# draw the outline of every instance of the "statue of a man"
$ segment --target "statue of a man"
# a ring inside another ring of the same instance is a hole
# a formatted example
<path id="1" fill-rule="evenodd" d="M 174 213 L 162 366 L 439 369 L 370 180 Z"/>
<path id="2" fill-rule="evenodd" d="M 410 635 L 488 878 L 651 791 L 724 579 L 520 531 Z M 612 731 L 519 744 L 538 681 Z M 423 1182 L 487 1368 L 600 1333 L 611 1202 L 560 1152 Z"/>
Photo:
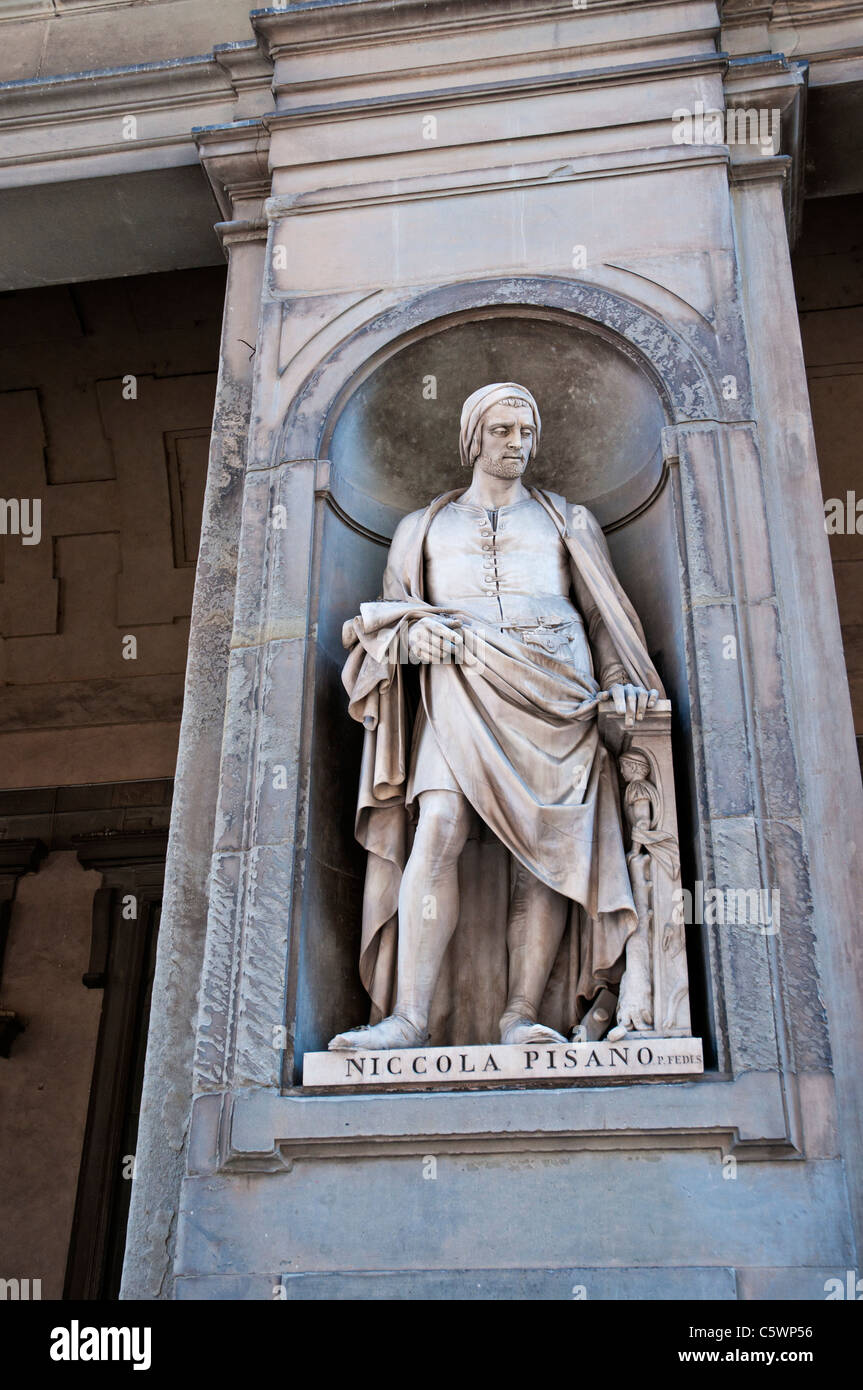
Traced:
<path id="1" fill-rule="evenodd" d="M 635 1030 L 649 1025 L 650 982 L 643 951 L 626 960 L 626 948 L 638 925 L 622 835 L 616 767 L 598 735 L 596 705 L 607 698 L 633 724 L 665 693 L 646 649 L 642 628 L 614 573 L 601 529 L 587 509 L 523 483 L 522 476 L 540 444 L 540 415 L 532 394 L 511 381 L 482 387 L 464 402 L 459 446 L 463 467 L 473 469 L 469 486 L 440 496 L 399 523 L 390 548 L 381 601 L 365 604 L 343 634 L 351 652 L 343 673 L 352 715 L 366 726 L 356 830 L 368 853 L 360 972 L 372 1000 L 372 1023 L 333 1037 L 330 1049 L 418 1048 L 428 1043 L 430 1011 L 445 954 L 461 917 L 459 858 L 472 832 L 509 851 L 511 871 L 505 895 L 508 962 L 498 1033 L 503 1044 L 567 1041 L 542 1013 L 554 972 L 556 1023 L 571 1031 L 600 989 L 622 983 L 617 1024 Z M 410 662 L 419 667 L 417 716 L 410 719 Z M 457 976 L 449 990 L 482 988 L 482 962 L 477 985 Z M 558 961 L 568 925 L 572 937 L 566 968 Z M 473 893 L 474 921 L 484 890 L 492 902 L 490 881 Z M 459 1037 L 456 1042 L 493 1042 L 492 1037 Z"/>

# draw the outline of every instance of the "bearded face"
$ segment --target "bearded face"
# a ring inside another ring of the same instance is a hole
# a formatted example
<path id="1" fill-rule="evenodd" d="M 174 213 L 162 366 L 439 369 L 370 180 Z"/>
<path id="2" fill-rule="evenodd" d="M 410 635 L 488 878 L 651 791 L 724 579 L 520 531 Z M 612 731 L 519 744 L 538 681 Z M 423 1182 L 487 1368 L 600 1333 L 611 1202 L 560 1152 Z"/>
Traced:
<path id="1" fill-rule="evenodd" d="M 515 406 L 502 403 L 492 407 L 483 418 L 479 427 L 481 434 L 480 452 L 476 460 L 476 467 L 491 476 L 508 479 L 518 479 L 525 471 L 534 443 L 535 429 L 532 411 L 528 406 Z"/>

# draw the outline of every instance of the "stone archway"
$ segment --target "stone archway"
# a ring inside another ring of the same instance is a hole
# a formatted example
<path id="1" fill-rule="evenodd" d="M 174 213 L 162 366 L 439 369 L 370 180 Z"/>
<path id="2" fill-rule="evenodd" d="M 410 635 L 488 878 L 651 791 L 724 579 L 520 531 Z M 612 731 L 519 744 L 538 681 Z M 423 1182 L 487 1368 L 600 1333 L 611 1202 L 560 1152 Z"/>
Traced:
<path id="1" fill-rule="evenodd" d="M 366 1002 L 356 987 L 356 958 L 364 861 L 353 840 L 353 790 L 358 780 L 360 739 L 346 717 L 340 679 L 342 625 L 355 614 L 359 602 L 378 593 L 389 540 L 400 516 L 461 483 L 455 447 L 463 397 L 487 379 L 523 380 L 539 398 L 545 421 L 543 449 L 536 466 L 538 483 L 588 505 L 607 529 L 618 574 L 638 602 L 652 653 L 667 684 L 675 708 L 679 750 L 691 757 L 680 731 L 690 722 L 683 617 L 687 604 L 678 566 L 680 510 L 671 469 L 674 423 L 715 420 L 718 396 L 703 364 L 682 340 L 658 320 L 608 292 L 564 282 L 531 280 L 437 291 L 373 321 L 352 335 L 311 374 L 288 413 L 279 445 L 279 463 L 310 454 L 318 459 L 312 618 L 315 624 L 314 712 L 308 727 L 310 776 L 308 847 L 304 867 L 307 903 L 314 903 L 313 919 L 304 910 L 298 971 L 289 983 L 289 1015 L 295 1011 L 295 1064 L 305 1051 L 318 1051 L 345 1016 L 362 1017 Z M 696 945 L 693 974 L 704 977 L 707 965 Z M 578 302 L 580 312 L 562 308 L 561 301 Z M 703 1009 L 699 1029 L 709 1028 Z"/>
<path id="2" fill-rule="evenodd" d="M 723 397 L 709 335 L 703 333 L 693 345 L 655 314 L 633 300 L 594 284 L 548 277 L 509 277 L 467 282 L 423 292 L 383 311 L 354 330 L 310 372 L 286 411 L 282 427 L 274 442 L 275 460 L 325 456 L 334 421 L 340 415 L 346 400 L 388 356 L 434 331 L 446 320 L 481 315 L 505 308 L 570 322 L 600 335 L 633 360 L 651 377 L 664 405 L 668 422 L 747 419 L 751 416 L 748 380 L 739 379 L 735 397 Z"/>

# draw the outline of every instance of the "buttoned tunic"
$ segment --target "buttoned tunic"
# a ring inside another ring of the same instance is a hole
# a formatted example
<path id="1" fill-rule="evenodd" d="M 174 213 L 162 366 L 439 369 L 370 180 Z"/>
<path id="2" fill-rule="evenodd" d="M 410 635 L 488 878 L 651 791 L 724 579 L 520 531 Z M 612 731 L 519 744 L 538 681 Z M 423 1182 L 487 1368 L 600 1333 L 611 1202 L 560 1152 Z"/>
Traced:
<path id="1" fill-rule="evenodd" d="M 459 501 L 451 502 L 436 515 L 429 528 L 423 551 L 426 593 L 429 602 L 467 616 L 471 627 L 481 635 L 489 629 L 507 633 L 528 648 L 531 655 L 551 658 L 590 680 L 595 672 L 583 616 L 571 599 L 572 580 L 569 557 L 558 530 L 544 508 L 531 497 L 493 511 Z M 410 803 L 426 790 L 461 791 L 421 706 L 415 722 L 407 797 Z"/>

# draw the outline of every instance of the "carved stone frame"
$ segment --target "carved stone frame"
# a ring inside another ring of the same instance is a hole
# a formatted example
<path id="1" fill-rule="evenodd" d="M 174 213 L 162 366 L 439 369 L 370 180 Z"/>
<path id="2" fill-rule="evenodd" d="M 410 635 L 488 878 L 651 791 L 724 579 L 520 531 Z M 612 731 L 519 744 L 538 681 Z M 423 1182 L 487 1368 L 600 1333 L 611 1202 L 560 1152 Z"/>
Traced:
<path id="1" fill-rule="evenodd" d="M 320 362 L 296 396 L 269 461 L 247 473 L 226 728 L 198 1038 L 190 1172 L 277 1170 L 299 1155 L 341 1156 L 378 1152 L 383 1142 L 403 1152 L 535 1148 L 720 1146 L 743 1157 L 801 1157 L 797 1069 L 827 1069 L 826 1026 L 815 988 L 806 855 L 787 705 L 781 639 L 742 324 L 734 341 L 719 343 L 706 324 L 687 340 L 642 306 L 596 285 L 561 279 L 518 277 L 455 285 L 417 294 L 369 321 Z M 691 745 L 697 869 L 706 883 L 779 885 L 792 910 L 779 937 L 708 930 L 716 1070 L 697 1080 L 594 1087 L 315 1097 L 282 1090 L 292 1046 L 289 1008 L 283 1057 L 273 1046 L 273 1031 L 295 989 L 305 849 L 308 760 L 312 740 L 315 612 L 322 508 L 346 504 L 333 493 L 325 449 L 341 405 L 373 366 L 417 334 L 432 332 L 449 316 L 478 314 L 504 306 L 532 307 L 602 334 L 639 363 L 657 387 L 668 421 L 663 440 L 677 525 L 692 726 L 680 731 Z M 263 750 L 291 747 L 298 769 L 291 814 L 275 830 L 260 767 Z M 287 565 L 284 534 L 260 522 L 280 502 L 294 519 Z M 719 379 L 732 362 L 737 378 L 737 397 L 725 400 Z M 733 634 L 739 660 L 721 663 L 721 638 Z M 301 714 L 286 721 L 281 711 L 294 695 Z M 806 1005 L 792 1035 L 789 1004 Z M 279 707 L 266 696 L 274 681 L 283 692 Z M 236 822 L 237 795 L 244 806 L 243 824 Z"/>

